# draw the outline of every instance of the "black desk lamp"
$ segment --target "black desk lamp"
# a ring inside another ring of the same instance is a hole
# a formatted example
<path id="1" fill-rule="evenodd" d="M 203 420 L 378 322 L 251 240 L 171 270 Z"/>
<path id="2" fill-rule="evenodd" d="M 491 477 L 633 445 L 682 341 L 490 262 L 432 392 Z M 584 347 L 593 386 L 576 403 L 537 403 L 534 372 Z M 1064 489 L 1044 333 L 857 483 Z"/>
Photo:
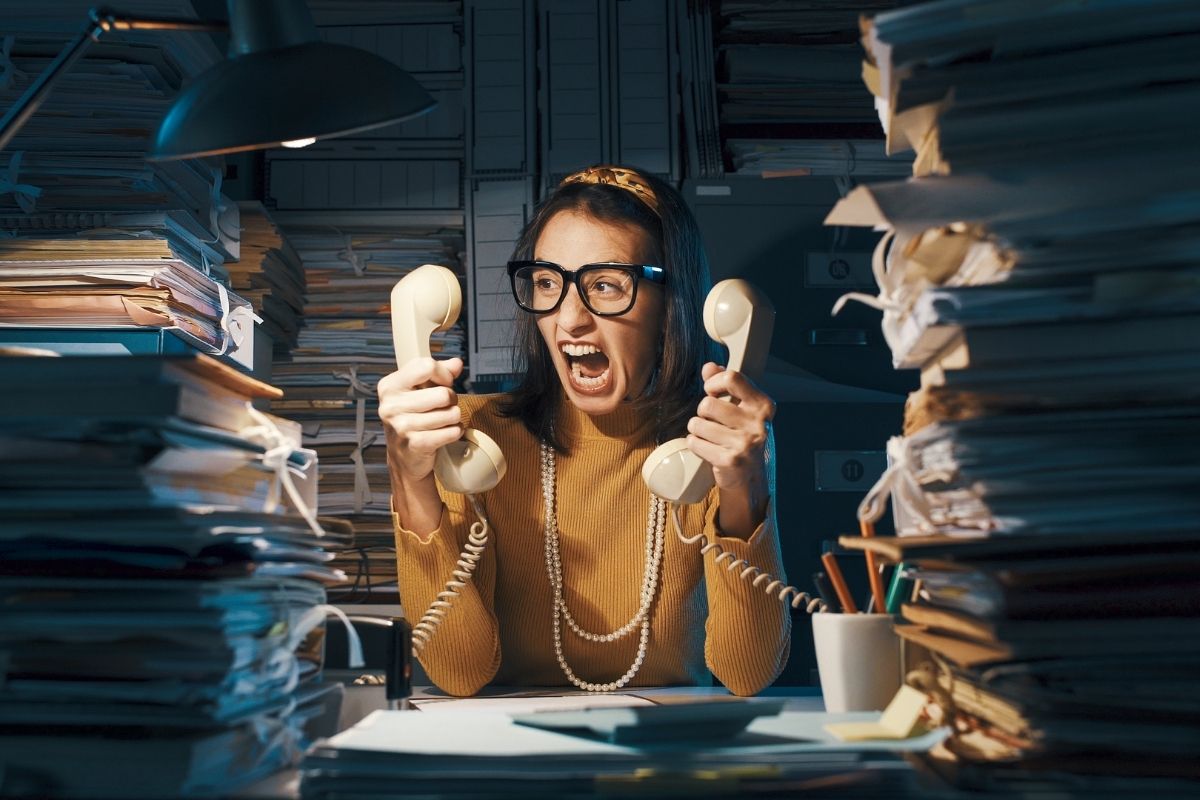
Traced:
<path id="1" fill-rule="evenodd" d="M 288 145 L 302 146 L 318 139 L 354 133 L 393 124 L 430 110 L 436 102 L 410 75 L 384 58 L 360 49 L 321 41 L 304 0 L 228 0 L 229 23 L 181 19 L 129 17 L 107 9 L 92 9 L 89 22 L 0 120 L 0 151 L 5 148 L 16 133 L 41 105 L 56 81 L 102 34 L 115 30 L 229 31 L 230 39 L 227 59 L 198 76 L 177 98 L 161 122 L 148 155 L 151 160 L 172 160 Z"/>

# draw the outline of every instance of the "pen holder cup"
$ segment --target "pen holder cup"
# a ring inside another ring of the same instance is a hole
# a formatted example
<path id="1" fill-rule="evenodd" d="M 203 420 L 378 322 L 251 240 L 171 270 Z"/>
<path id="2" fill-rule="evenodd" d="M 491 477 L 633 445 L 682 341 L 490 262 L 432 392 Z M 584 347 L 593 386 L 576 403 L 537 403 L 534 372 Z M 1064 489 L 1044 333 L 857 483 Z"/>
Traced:
<path id="1" fill-rule="evenodd" d="M 819 675 L 826 711 L 830 713 L 883 710 L 898 691 L 902 681 L 901 651 L 899 639 L 893 629 L 894 616 L 886 614 L 817 613 L 811 617 Z"/>

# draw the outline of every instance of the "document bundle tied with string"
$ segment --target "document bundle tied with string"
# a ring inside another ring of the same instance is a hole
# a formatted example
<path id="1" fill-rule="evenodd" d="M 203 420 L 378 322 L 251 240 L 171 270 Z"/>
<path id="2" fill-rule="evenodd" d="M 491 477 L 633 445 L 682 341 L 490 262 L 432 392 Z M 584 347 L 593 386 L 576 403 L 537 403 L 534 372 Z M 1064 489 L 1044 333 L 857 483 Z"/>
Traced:
<path id="1" fill-rule="evenodd" d="M 389 506 L 390 490 L 383 425 L 378 416 L 374 385 L 395 366 L 387 297 L 398 279 L 423 263 L 449 264 L 461 275 L 462 235 L 448 231 L 436 236 L 395 226 L 343 231 L 327 227 L 288 227 L 288 238 L 303 263 L 305 290 L 303 305 L 304 325 L 298 332 L 297 345 L 287 355 L 277 351 L 271 376 L 285 394 L 271 403 L 272 410 L 302 424 L 304 445 L 319 454 L 322 470 L 320 502 L 323 513 L 339 516 L 354 524 L 356 545 L 336 562 L 350 577 L 345 585 L 330 589 L 336 602 L 398 603 L 394 538 Z M 463 357 L 466 349 L 466 330 L 459 324 L 435 335 L 430 349 L 437 358 Z"/>
<path id="2" fill-rule="evenodd" d="M 912 179 L 857 187 L 830 212 L 828 224 L 867 226 L 884 232 L 874 263 L 880 294 L 847 297 L 879 307 L 896 368 L 920 369 L 920 388 L 908 398 L 903 435 L 888 442 L 889 468 L 859 510 L 867 523 L 880 516 L 890 495 L 900 537 L 841 540 L 901 563 L 919 586 L 915 601 L 902 606 L 901 636 L 930 648 L 932 670 L 919 682 L 938 697 L 957 730 L 948 743 L 963 780 L 1123 788 L 1130 796 L 1196 790 L 1200 729 L 1200 571 L 1200 492 L 1200 208 L 1193 136 L 1200 118 L 1200 10 L 1192 3 L 1164 0 L 1066 4 L 1020 2 L 966 3 L 955 0 L 883 12 L 863 23 L 864 77 L 874 95 L 890 151 L 916 150 Z"/>
<path id="3" fill-rule="evenodd" d="M 278 396 L 280 392 L 208 357 L 3 355 L 0 359 L 0 498 L 0 794 L 12 796 L 114 797 L 219 796 L 295 761 L 311 735 L 330 731 L 318 721 L 335 714 L 341 691 L 321 682 L 325 585 L 342 579 L 328 550 L 348 544 L 346 530 L 317 519 L 315 454 L 299 447 L 299 426 L 256 410 L 251 402 Z"/>

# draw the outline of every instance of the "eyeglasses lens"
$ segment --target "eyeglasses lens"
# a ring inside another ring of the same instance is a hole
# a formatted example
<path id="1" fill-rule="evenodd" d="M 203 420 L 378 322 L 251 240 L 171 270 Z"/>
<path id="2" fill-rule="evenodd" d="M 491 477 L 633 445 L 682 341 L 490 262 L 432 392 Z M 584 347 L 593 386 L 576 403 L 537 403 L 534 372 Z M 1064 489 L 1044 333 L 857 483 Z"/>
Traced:
<path id="1" fill-rule="evenodd" d="M 635 294 L 635 277 L 627 271 L 617 268 L 601 267 L 586 267 L 575 273 L 571 273 L 588 306 L 594 311 L 603 314 L 617 314 L 626 312 L 632 305 Z M 517 270 L 513 275 L 513 283 L 519 303 L 532 311 L 548 311 L 554 308 L 565 294 L 563 274 L 549 268 L 532 265 Z"/>

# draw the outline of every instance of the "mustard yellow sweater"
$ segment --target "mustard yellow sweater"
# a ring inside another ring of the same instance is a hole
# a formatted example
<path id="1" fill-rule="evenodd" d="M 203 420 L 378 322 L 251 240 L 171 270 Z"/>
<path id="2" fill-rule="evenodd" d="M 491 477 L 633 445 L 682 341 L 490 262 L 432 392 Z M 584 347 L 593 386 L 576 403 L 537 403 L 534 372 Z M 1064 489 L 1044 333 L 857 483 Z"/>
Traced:
<path id="1" fill-rule="evenodd" d="M 500 484 L 481 498 L 491 525 L 490 542 L 474 574 L 419 658 L 434 684 L 453 695 L 472 695 L 485 685 L 570 686 L 554 655 L 552 590 L 547 574 L 538 441 L 517 421 L 496 414 L 497 395 L 462 395 L 459 399 L 465 424 L 489 434 L 504 452 L 509 469 Z M 644 565 L 649 492 L 640 476 L 643 462 L 655 446 L 648 426 L 629 410 L 594 419 L 566 403 L 554 421 L 572 452 L 557 457 L 556 495 L 565 602 L 583 629 L 604 634 L 625 624 L 637 611 Z M 715 552 L 700 556 L 700 543 L 683 544 L 668 517 L 659 585 L 651 610 L 650 637 L 644 665 L 627 686 L 711 685 L 710 671 L 735 694 L 752 695 L 770 684 L 785 666 L 789 650 L 790 608 L 714 561 Z M 439 488 L 444 504 L 440 527 L 422 539 L 394 520 L 401 600 L 407 616 L 415 625 L 450 576 L 475 516 L 466 498 Z M 704 502 L 682 509 L 685 536 L 703 531 L 722 548 L 780 578 L 784 578 L 772 499 L 764 522 L 748 540 L 720 536 L 716 527 L 717 489 Z M 581 679 L 602 684 L 618 679 L 629 667 L 637 653 L 638 629 L 616 642 L 589 642 L 563 624 L 565 659 Z"/>

